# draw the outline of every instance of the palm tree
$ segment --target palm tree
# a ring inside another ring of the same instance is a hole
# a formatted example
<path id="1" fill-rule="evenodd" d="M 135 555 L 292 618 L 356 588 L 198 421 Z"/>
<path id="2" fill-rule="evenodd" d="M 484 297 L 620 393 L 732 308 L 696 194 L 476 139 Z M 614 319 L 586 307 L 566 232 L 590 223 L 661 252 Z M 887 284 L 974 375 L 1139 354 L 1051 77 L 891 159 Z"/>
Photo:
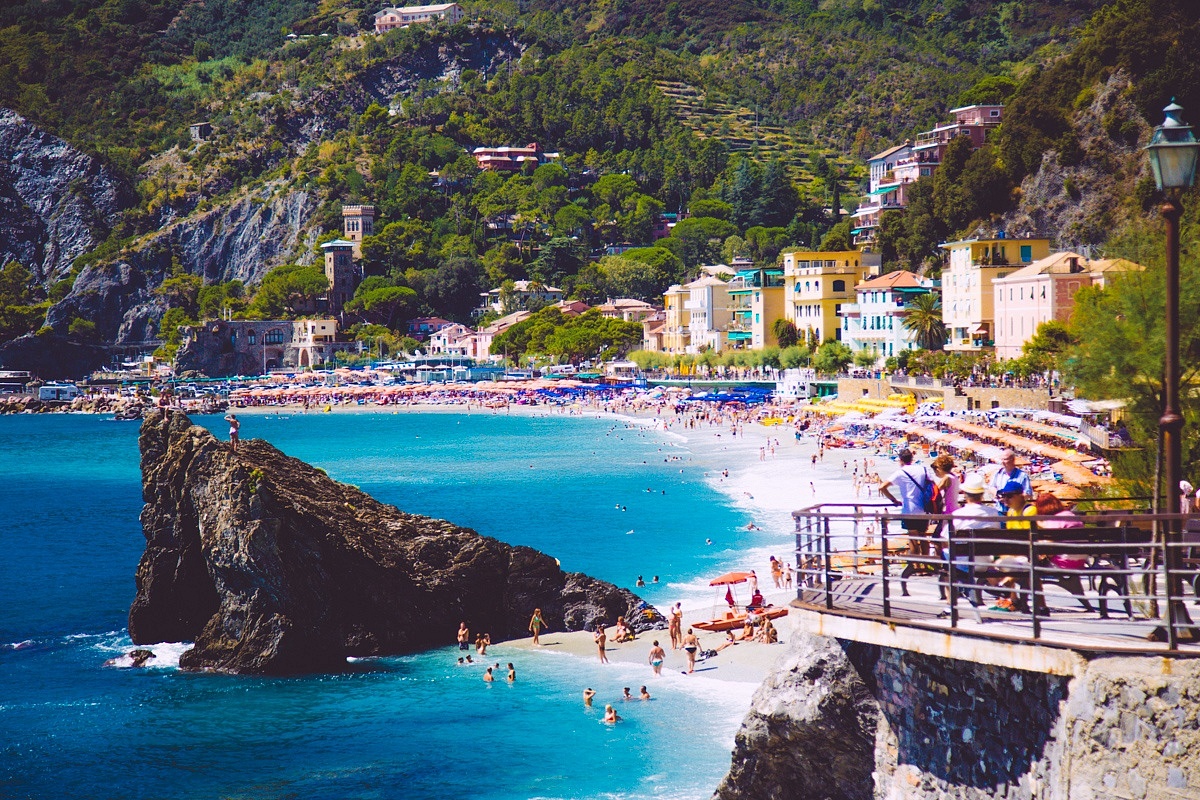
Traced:
<path id="1" fill-rule="evenodd" d="M 915 296 L 908 305 L 908 312 L 903 321 L 904 328 L 914 332 L 918 346 L 925 349 L 932 350 L 941 348 L 946 339 L 946 327 L 943 321 L 940 293 L 932 292 Z"/>

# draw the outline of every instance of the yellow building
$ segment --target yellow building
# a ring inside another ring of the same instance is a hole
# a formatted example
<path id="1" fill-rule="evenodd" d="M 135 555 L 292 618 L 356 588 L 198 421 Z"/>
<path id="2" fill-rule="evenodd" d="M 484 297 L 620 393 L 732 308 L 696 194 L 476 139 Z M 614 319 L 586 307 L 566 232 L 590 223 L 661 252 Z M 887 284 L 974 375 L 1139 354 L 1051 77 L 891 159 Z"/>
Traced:
<path id="1" fill-rule="evenodd" d="M 949 351 L 971 351 L 993 346 L 995 338 L 994 280 L 1003 278 L 1036 261 L 1047 257 L 1050 253 L 1050 239 L 1009 239 L 1001 236 L 989 239 L 974 239 L 945 243 L 939 246 L 948 252 L 948 262 L 942 273 L 942 301 L 943 317 L 949 336 L 944 348 Z"/>
<path id="2" fill-rule="evenodd" d="M 784 317 L 784 297 L 785 293 L 783 269 L 740 269 L 728 285 L 732 322 L 727 333 L 727 339 L 731 348 L 762 350 L 765 346 L 778 346 L 778 339 L 773 330 L 774 322 Z"/>
<path id="3" fill-rule="evenodd" d="M 856 302 L 855 285 L 877 274 L 881 263 L 879 254 L 853 251 L 792 251 L 784 254 L 784 316 L 793 322 L 802 335 L 811 332 L 819 342 L 841 339 L 841 322 L 839 315 L 842 304 Z"/>
<path id="4" fill-rule="evenodd" d="M 691 292 L 675 283 L 664 294 L 664 325 L 662 331 L 662 348 L 664 352 L 681 354 L 686 353 L 691 342 L 689 326 L 690 311 L 684 308 Z"/>

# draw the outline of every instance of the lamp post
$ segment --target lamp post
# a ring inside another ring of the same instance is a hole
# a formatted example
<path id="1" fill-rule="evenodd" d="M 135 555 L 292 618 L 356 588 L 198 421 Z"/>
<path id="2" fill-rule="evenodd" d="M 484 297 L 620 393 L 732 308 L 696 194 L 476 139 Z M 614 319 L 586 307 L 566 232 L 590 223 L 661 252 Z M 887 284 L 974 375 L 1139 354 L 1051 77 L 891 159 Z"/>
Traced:
<path id="1" fill-rule="evenodd" d="M 1180 365 L 1179 360 L 1179 260 L 1180 238 L 1179 224 L 1182 212 L 1180 194 L 1193 185 L 1200 142 L 1196 142 L 1191 127 L 1180 120 L 1182 108 L 1173 101 L 1164 110 L 1166 118 L 1154 131 L 1150 144 L 1146 148 L 1157 188 L 1166 195 L 1160 210 L 1166 229 L 1166 302 L 1165 325 L 1166 347 L 1164 369 L 1164 408 L 1159 423 L 1166 474 L 1167 513 L 1180 513 L 1179 488 L 1182 477 L 1182 439 L 1183 421 L 1179 404 Z M 1176 622 L 1189 623 L 1190 619 L 1181 601 L 1182 585 L 1178 570 L 1178 544 L 1181 539 L 1181 521 L 1174 519 L 1166 523 L 1164 562 L 1168 574 L 1167 637 L 1172 650 L 1176 645 Z"/>

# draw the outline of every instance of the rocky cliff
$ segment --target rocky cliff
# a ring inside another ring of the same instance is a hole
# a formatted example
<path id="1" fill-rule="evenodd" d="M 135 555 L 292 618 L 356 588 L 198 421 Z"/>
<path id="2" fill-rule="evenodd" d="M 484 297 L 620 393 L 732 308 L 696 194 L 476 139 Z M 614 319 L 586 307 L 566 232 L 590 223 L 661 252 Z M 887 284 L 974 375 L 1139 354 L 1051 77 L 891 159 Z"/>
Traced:
<path id="1" fill-rule="evenodd" d="M 912 651 L 795 634 L 789 652 L 757 693 L 737 738 L 730 772 L 715 792 L 715 800 L 780 800 L 799 797 L 826 800 L 991 800 L 995 798 L 1058 800 L 1200 798 L 1200 660 L 1142 656 L 1108 657 L 1080 653 L 1074 675 L 1057 675 L 919 654 Z"/>
<path id="2" fill-rule="evenodd" d="M 344 668 L 346 657 L 409 652 L 450 643 L 461 619 L 477 632 L 490 632 L 494 640 L 525 636 L 531 611 L 540 606 L 551 630 L 576 630 L 623 614 L 642 628 L 663 624 L 637 612 L 643 603 L 632 593 L 581 574 L 564 572 L 552 557 L 525 547 L 514 547 L 446 522 L 409 514 L 387 506 L 258 440 L 241 442 L 236 452 L 178 412 L 154 411 L 143 424 L 140 440 L 145 505 L 141 517 L 147 544 L 136 575 L 137 594 L 130 611 L 129 628 L 133 642 L 195 641 L 180 663 L 183 668 L 273 675 Z"/>
<path id="3" fill-rule="evenodd" d="M 13 111 L 0 108 L 0 265 L 14 259 L 30 270 L 39 282 L 47 284 L 65 276 L 75 258 L 91 249 L 106 237 L 122 211 L 132 203 L 132 193 L 114 173 L 95 159 L 70 146 L 64 141 L 38 128 Z"/>

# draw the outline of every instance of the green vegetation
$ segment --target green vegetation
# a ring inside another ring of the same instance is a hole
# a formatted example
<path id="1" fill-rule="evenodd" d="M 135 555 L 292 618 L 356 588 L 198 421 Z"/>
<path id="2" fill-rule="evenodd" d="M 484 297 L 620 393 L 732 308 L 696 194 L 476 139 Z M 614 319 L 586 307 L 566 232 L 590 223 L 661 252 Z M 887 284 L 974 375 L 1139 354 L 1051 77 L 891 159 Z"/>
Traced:
<path id="1" fill-rule="evenodd" d="M 549 356 L 561 363 L 568 362 L 575 364 L 588 359 L 611 359 L 625 354 L 642 341 L 642 328 L 640 324 L 602 317 L 597 309 L 592 309 L 579 316 L 565 316 L 555 307 L 546 307 L 495 337 L 491 347 L 492 355 L 508 355 L 518 363 L 527 357 Z"/>

